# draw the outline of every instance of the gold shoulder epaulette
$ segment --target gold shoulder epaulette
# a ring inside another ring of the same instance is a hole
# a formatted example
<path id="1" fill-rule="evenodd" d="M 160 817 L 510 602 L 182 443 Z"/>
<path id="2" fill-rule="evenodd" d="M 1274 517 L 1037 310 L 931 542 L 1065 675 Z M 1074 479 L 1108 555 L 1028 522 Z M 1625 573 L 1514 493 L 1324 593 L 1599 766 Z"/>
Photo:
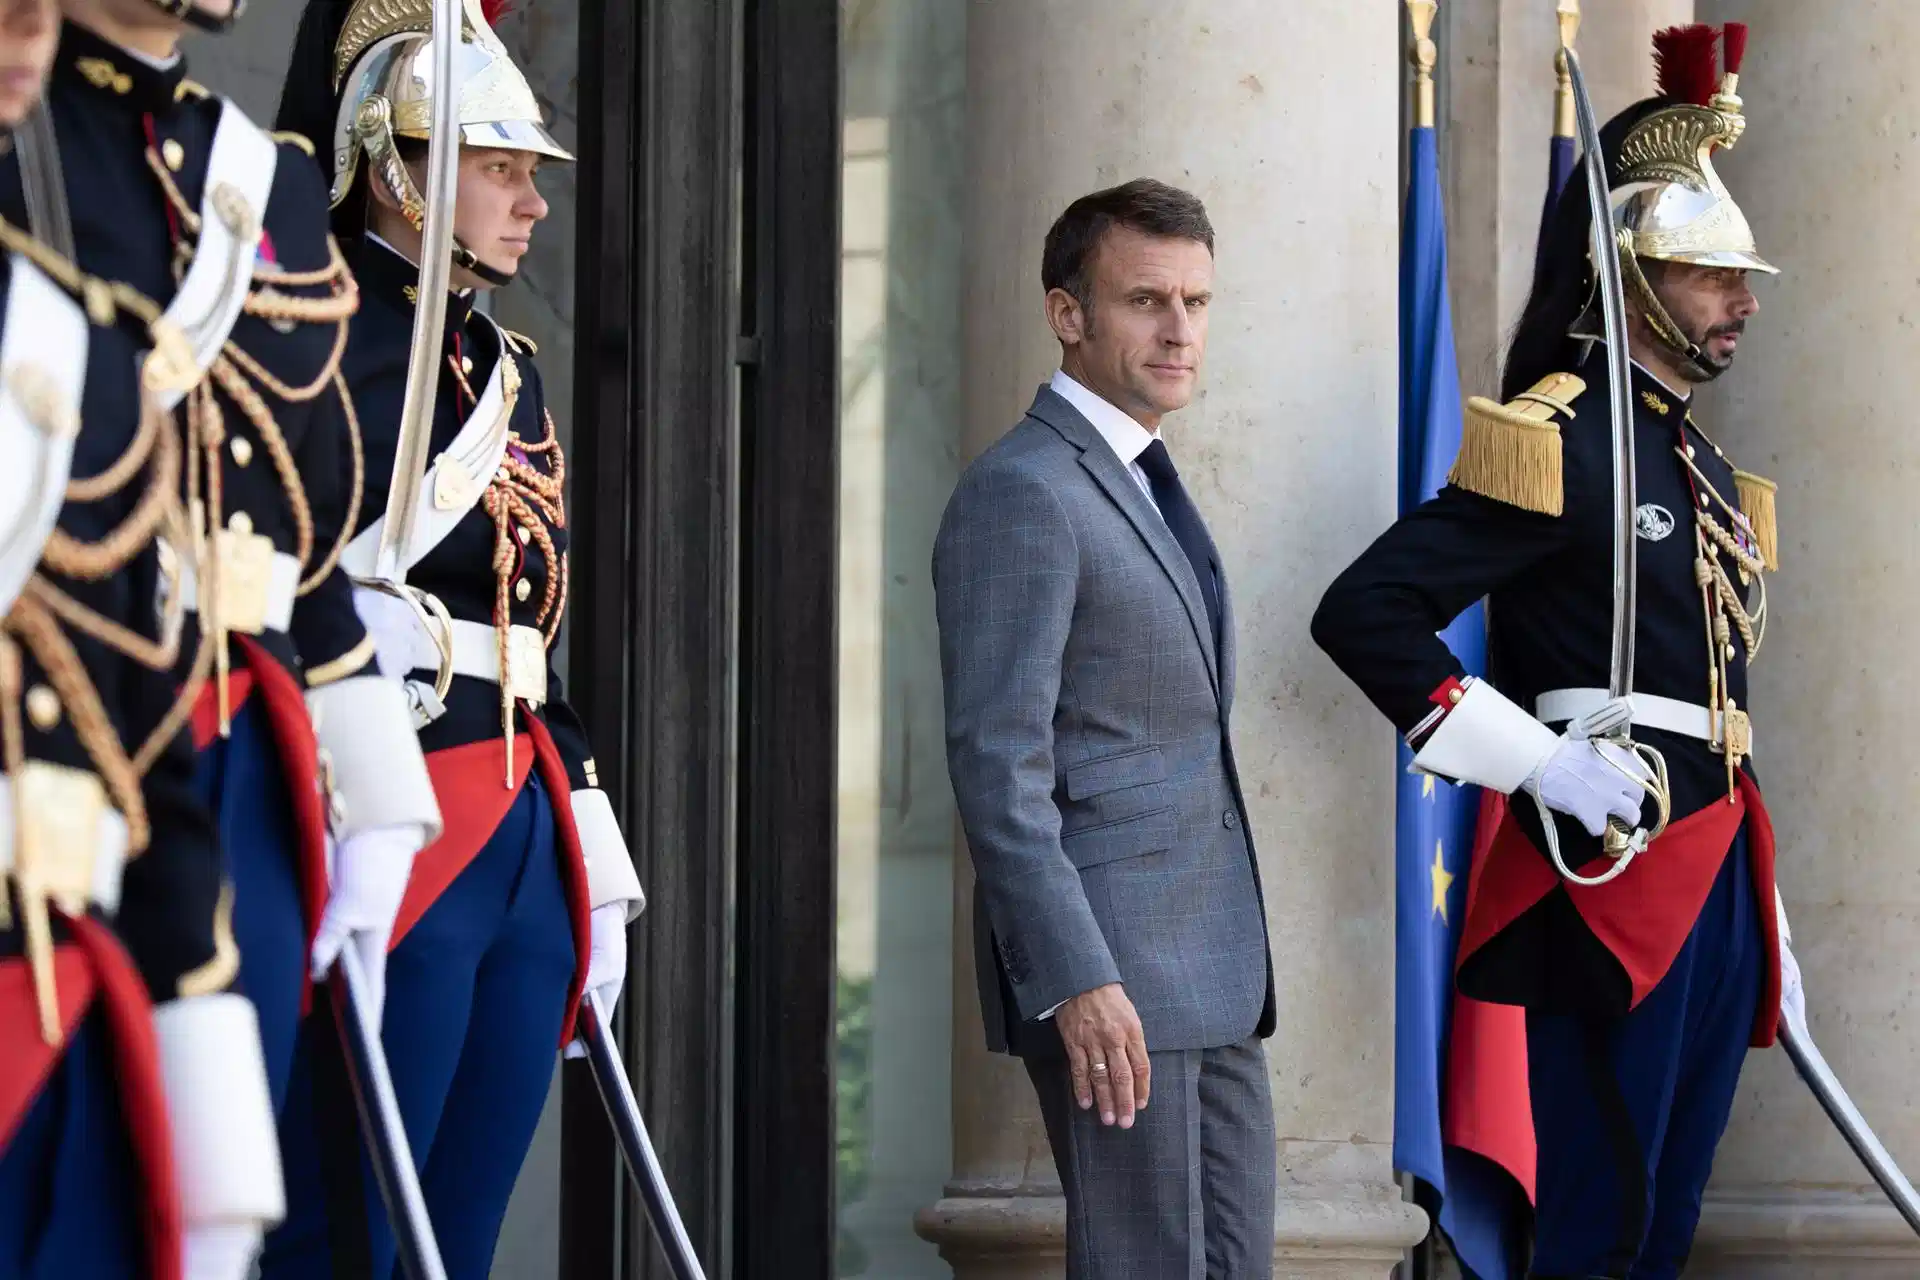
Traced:
<path id="1" fill-rule="evenodd" d="M 175 94 L 176 102 L 183 102 L 189 98 L 204 99 L 210 97 L 210 92 L 207 88 L 196 81 L 189 79 L 183 79 L 177 87 Z"/>
<path id="2" fill-rule="evenodd" d="M 538 355 L 538 344 L 523 334 L 503 326 L 502 331 L 507 337 L 510 343 L 516 351 L 525 354 Z"/>
<path id="3" fill-rule="evenodd" d="M 1573 417 L 1571 402 L 1585 390 L 1585 382 L 1572 374 L 1552 374 L 1504 405 L 1479 396 L 1470 398 L 1465 408 L 1461 446 L 1448 480 L 1458 487 L 1522 509 L 1557 516 L 1564 512 L 1562 445 L 1558 417 Z"/>
<path id="4" fill-rule="evenodd" d="M 1750 526 L 1767 568 L 1774 571 L 1778 570 L 1777 487 L 1776 482 L 1735 468 L 1734 474 L 1739 505 Z"/>
<path id="5" fill-rule="evenodd" d="M 271 135 L 276 142 L 293 145 L 305 152 L 310 157 L 314 157 L 316 153 L 314 145 L 310 139 L 303 134 L 296 131 L 272 131 Z"/>

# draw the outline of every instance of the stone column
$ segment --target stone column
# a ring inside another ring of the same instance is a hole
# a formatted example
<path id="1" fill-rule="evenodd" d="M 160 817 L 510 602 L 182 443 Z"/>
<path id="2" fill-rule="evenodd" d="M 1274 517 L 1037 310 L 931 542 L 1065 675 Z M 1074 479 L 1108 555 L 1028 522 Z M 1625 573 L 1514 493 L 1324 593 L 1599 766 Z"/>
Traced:
<path id="1" fill-rule="evenodd" d="M 1914 1016 L 1920 980 L 1920 878 L 1914 850 L 1912 802 L 1920 786 L 1905 686 L 1920 609 L 1908 567 L 1920 552 L 1913 498 L 1920 451 L 1910 409 L 1920 391 L 1912 324 L 1920 311 L 1920 271 L 1914 268 L 1913 210 L 1920 207 L 1920 151 L 1911 52 L 1920 45 L 1920 10 L 1883 0 L 1834 8 L 1785 0 L 1703 0 L 1702 21 L 1747 20 L 1753 38 L 1741 84 L 1750 127 L 1719 168 L 1752 223 L 1762 252 L 1785 273 L 1755 288 L 1762 304 L 1734 370 L 1705 397 L 1708 428 L 1741 465 L 1779 480 L 1783 565 L 1771 591 L 1770 633 L 1754 674 L 1752 698 L 1762 773 L 1779 839 L 1779 879 L 1807 984 L 1812 1034 L 1890 1150 L 1912 1174 L 1920 1169 L 1920 1023 Z M 1718 1159 L 1692 1276 L 1874 1278 L 1920 1274 L 1920 1247 L 1872 1185 L 1778 1050 L 1750 1056 L 1741 1098 Z"/>
<path id="2" fill-rule="evenodd" d="M 1235 734 L 1266 883 L 1281 1017 L 1270 1055 L 1279 1140 L 1278 1267 L 1283 1276 L 1383 1278 L 1425 1229 L 1424 1215 L 1401 1201 L 1390 1167 L 1392 1000 L 1392 742 L 1377 716 L 1310 644 L 1306 622 L 1324 584 L 1393 516 L 1396 426 L 1398 126 L 1402 63 L 1397 5 L 1275 5 L 1261 0 L 1056 0 L 1044 5 L 976 0 L 969 12 L 965 455 L 970 457 L 1017 420 L 1058 356 L 1042 316 L 1038 264 L 1045 228 L 1074 196 L 1137 176 L 1152 175 L 1200 193 L 1216 225 L 1218 275 L 1203 393 L 1166 428 L 1186 478 L 1222 546 L 1240 604 L 1241 671 Z M 966 859 L 955 892 L 954 1180 L 918 1222 L 964 1280 L 1059 1275 L 1065 1209 L 1030 1087 L 1019 1064 L 984 1054 L 972 973 Z"/>
<path id="3" fill-rule="evenodd" d="M 1546 175 L 1548 143 L 1554 124 L 1558 31 L 1554 5 L 1544 0 L 1441 0 L 1440 77 L 1446 127 L 1443 139 L 1456 341 L 1465 393 L 1492 395 L 1497 387 L 1499 359 L 1529 291 Z M 1606 0 L 1587 5 L 1576 45 L 1601 120 L 1654 91 L 1651 38 L 1655 29 L 1693 21 L 1694 0 Z"/>

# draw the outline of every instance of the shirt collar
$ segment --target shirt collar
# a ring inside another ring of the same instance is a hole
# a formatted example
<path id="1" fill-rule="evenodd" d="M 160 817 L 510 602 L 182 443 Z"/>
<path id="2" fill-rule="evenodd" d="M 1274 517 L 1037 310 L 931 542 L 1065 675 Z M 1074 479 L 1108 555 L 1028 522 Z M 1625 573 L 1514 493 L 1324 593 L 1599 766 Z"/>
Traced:
<path id="1" fill-rule="evenodd" d="M 1124 464 L 1132 465 L 1157 437 L 1157 432 L 1150 432 L 1122 411 L 1063 371 L 1056 371 L 1051 380 L 1051 389 L 1062 397 L 1090 423 Z"/>
<path id="2" fill-rule="evenodd" d="M 179 53 L 163 65 L 123 47 L 72 21 L 64 22 L 54 75 L 84 87 L 88 93 L 102 96 L 133 111 L 160 114 L 171 110 L 179 99 L 186 78 L 187 60 Z"/>

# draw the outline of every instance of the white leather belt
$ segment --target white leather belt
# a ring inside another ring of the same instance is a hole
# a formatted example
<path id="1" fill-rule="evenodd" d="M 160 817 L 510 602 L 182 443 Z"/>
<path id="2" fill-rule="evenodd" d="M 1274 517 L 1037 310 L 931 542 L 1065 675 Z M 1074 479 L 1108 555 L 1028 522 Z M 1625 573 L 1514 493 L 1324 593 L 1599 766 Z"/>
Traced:
<path id="1" fill-rule="evenodd" d="M 1634 693 L 1629 700 L 1633 709 L 1632 723 L 1716 744 L 1721 741 L 1716 713 L 1704 706 L 1644 693 Z M 1597 709 L 1611 699 L 1607 689 L 1577 688 L 1552 691 L 1541 695 L 1536 701 L 1535 714 L 1544 723 L 1555 725 L 1577 719 Z"/>
<path id="2" fill-rule="evenodd" d="M 536 707 L 545 703 L 547 696 L 547 658 L 545 637 L 538 628 L 516 625 L 508 631 L 506 680 L 502 680 L 500 641 L 496 628 L 491 625 L 455 619 L 452 624 L 453 673 L 497 684 L 505 683 L 511 695 Z"/>
<path id="3" fill-rule="evenodd" d="M 96 774 L 70 767 L 29 760 L 18 777 L 0 774 L 0 881 L 15 873 L 21 831 L 15 800 L 16 791 L 25 795 L 32 811 L 25 826 L 34 856 L 33 876 L 56 904 L 71 909 L 81 898 L 98 906 L 110 916 L 118 911 L 129 836 L 123 815 L 106 801 L 103 785 Z"/>
<path id="4" fill-rule="evenodd" d="M 264 629 L 284 633 L 290 629 L 291 616 L 301 576 L 301 564 L 292 554 L 276 552 L 272 557 L 267 577 L 264 604 Z M 180 571 L 181 591 L 185 608 L 193 613 L 198 611 L 197 577 L 192 564 L 182 564 Z M 233 630 L 249 630 L 241 626 L 232 626 Z"/>

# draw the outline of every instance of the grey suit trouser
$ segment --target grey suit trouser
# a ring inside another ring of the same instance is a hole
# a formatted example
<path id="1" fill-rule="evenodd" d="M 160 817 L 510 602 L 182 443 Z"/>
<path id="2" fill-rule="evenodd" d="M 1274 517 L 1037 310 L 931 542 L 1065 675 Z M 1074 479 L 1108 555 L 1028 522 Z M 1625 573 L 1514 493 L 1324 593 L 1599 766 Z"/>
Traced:
<path id="1" fill-rule="evenodd" d="M 1267 1280 L 1273 1275 L 1276 1177 L 1275 1129 L 1263 1045 L 1258 1038 L 1224 1048 L 1149 1053 L 1152 1070 L 1150 1102 L 1129 1130 L 1101 1125 L 1097 1108 L 1082 1111 L 1073 1098 L 1068 1065 L 1064 1059 L 1029 1059 L 1026 1066 L 1037 1092 L 1067 1204 L 1067 1277 L 1074 1280 Z"/>

